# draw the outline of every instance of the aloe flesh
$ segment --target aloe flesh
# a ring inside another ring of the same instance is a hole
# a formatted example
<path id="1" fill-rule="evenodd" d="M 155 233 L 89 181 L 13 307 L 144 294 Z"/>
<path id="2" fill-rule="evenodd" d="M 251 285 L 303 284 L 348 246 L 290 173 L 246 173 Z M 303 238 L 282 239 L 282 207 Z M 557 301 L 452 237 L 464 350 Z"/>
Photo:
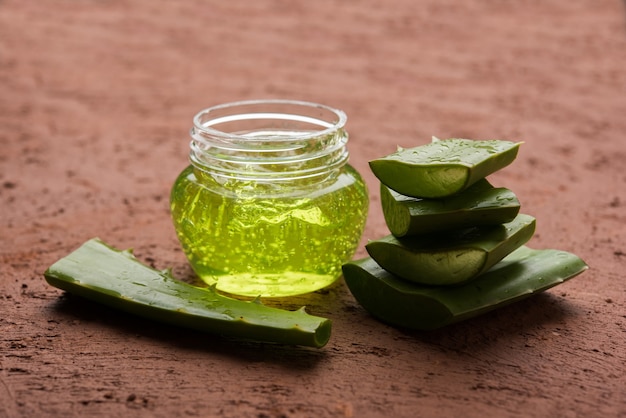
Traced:
<path id="1" fill-rule="evenodd" d="M 385 270 L 369 257 L 348 263 L 343 266 L 345 282 L 356 299 L 371 315 L 386 323 L 399 327 L 422 330 L 431 330 L 474 317 L 512 303 L 548 289 L 565 281 L 583 272 L 588 268 L 584 261 L 572 253 L 551 249 L 536 250 L 523 246 L 513 252 L 477 279 L 461 286 L 450 287 L 418 285 L 399 278 Z"/>
<path id="2" fill-rule="evenodd" d="M 480 180 L 510 164 L 516 157 L 521 143 L 501 140 L 476 140 L 454 138 L 450 139 L 439 140 L 418 147 L 403 149 L 389 155 L 370 161 L 369 166 L 377 178 L 385 185 L 403 195 L 421 198 L 440 198 L 450 196 L 463 190 Z"/>
<path id="3" fill-rule="evenodd" d="M 482 179 L 462 192 L 446 198 L 436 199 L 424 199 L 407 196 L 400 194 L 381 183 L 380 188 L 380 193 L 384 219 L 391 233 L 397 237 L 409 236 L 465 228 L 474 226 L 495 225 L 510 222 L 518 215 L 520 208 L 520 203 L 515 194 L 509 189 L 493 187 L 486 179 Z"/>
<path id="4" fill-rule="evenodd" d="M 229 298 L 219 294 L 213 289 L 196 287 L 173 278 L 168 271 L 158 271 L 143 264 L 128 251 L 118 251 L 95 237 L 48 268 L 43 276 L 50 285 L 117 309 L 158 321 L 188 328 L 240 338 L 294 345 L 321 347 L 328 342 L 331 332 L 331 320 L 307 314 L 303 308 L 297 311 L 289 311 L 266 306 L 257 301 L 245 301 Z"/>
<path id="5" fill-rule="evenodd" d="M 512 221 L 502 225 L 453 231 L 446 234 L 426 235 L 396 239 L 392 234 L 369 242 L 366 246 L 367 252 L 381 266 L 392 273 L 406 280 L 418 283 L 432 285 L 456 285 L 473 279 L 486 271 L 513 251 L 528 242 L 535 232 L 535 217 L 521 213 Z"/>

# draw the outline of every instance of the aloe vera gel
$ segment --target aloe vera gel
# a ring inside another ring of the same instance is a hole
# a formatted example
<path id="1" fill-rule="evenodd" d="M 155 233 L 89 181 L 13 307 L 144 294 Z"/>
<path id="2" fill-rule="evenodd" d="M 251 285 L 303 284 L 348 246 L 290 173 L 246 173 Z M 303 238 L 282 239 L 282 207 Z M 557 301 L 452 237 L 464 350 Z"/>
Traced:
<path id="1" fill-rule="evenodd" d="M 229 103 L 206 109 L 195 116 L 191 134 L 190 165 L 183 170 L 176 180 L 171 193 L 171 212 L 178 237 L 193 269 L 202 280 L 223 292 L 235 295 L 276 297 L 308 293 L 330 285 L 340 277 L 342 264 L 351 259 L 360 241 L 368 211 L 368 196 L 365 184 L 358 172 L 348 164 L 347 134 L 344 129 L 346 114 L 330 107 L 305 102 L 274 100 Z"/>

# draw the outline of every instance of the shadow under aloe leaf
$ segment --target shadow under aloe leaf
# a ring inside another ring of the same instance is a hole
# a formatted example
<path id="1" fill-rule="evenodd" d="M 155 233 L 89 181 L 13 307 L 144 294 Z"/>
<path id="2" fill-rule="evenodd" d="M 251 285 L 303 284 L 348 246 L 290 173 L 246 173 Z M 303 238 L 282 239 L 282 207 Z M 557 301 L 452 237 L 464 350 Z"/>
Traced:
<path id="1" fill-rule="evenodd" d="M 526 335 L 551 324 L 560 324 L 577 316 L 577 309 L 575 305 L 550 293 L 541 293 L 533 297 L 522 300 L 488 313 L 443 327 L 435 330 L 425 331 L 401 329 L 400 331 L 404 338 L 411 339 L 456 351 L 470 347 L 483 347 L 488 346 L 504 339 L 513 338 L 520 335 Z"/>
<path id="2" fill-rule="evenodd" d="M 324 350 L 301 346 L 292 346 L 269 342 L 263 342 L 225 336 L 215 333 L 203 332 L 162 323 L 147 319 L 99 304 L 95 304 L 84 298 L 66 292 L 52 307 L 56 313 L 70 320 L 80 320 L 84 326 L 109 329 L 125 334 L 124 338 L 131 336 L 137 339 L 144 338 L 161 343 L 170 345 L 174 348 L 189 350 L 211 354 L 218 354 L 247 361 L 261 361 L 273 363 L 300 370 L 304 370 L 314 368 L 318 362 L 324 359 L 327 354 Z"/>

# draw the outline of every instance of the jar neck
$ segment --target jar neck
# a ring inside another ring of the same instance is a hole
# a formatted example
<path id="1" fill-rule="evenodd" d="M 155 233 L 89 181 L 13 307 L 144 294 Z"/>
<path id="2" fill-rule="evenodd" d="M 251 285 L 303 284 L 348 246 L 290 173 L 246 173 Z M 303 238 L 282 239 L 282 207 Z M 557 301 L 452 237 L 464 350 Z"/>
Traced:
<path id="1" fill-rule="evenodd" d="M 208 174 L 221 183 L 231 180 L 266 182 L 289 181 L 299 179 L 322 180 L 346 164 L 348 157 L 346 146 L 348 139 L 344 126 L 347 118 L 344 112 L 325 106 L 306 102 L 283 100 L 260 100 L 230 103 L 206 109 L 195 115 L 191 129 L 190 160 L 194 167 Z"/>

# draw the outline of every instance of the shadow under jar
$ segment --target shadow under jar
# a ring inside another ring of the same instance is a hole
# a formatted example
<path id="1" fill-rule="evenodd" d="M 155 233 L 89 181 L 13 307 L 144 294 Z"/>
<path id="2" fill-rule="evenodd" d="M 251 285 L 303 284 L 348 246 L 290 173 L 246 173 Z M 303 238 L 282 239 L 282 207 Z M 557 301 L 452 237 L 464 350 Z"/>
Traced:
<path id="1" fill-rule="evenodd" d="M 205 109 L 194 117 L 190 145 L 190 165 L 178 176 L 171 193 L 171 212 L 178 237 L 194 271 L 204 281 L 225 293 L 236 295 L 277 297 L 308 293 L 330 285 L 340 277 L 342 264 L 351 259 L 360 241 L 368 211 L 368 193 L 365 183 L 357 171 L 348 164 L 347 134 L 344 128 L 346 116 L 342 111 L 314 103 L 282 100 L 261 100 L 229 103 Z"/>

